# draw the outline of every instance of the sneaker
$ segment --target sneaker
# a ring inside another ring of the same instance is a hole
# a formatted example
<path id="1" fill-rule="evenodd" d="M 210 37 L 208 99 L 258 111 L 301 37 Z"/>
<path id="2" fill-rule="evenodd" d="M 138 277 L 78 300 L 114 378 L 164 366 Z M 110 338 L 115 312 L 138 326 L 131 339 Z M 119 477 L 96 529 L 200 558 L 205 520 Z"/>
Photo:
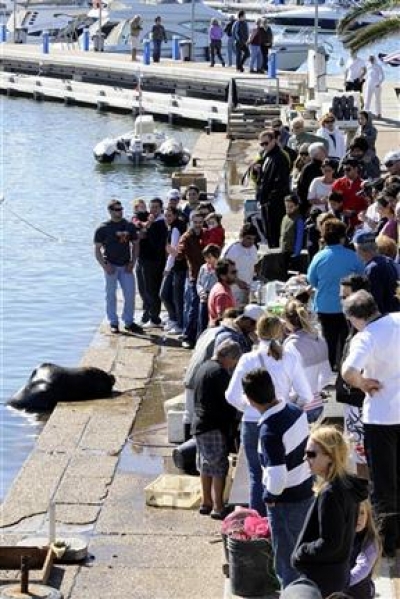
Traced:
<path id="1" fill-rule="evenodd" d="M 182 341 L 181 347 L 185 349 L 193 349 L 194 345 L 189 341 L 187 340 L 183 340 L 185 341 Z"/>
<path id="2" fill-rule="evenodd" d="M 162 321 L 160 317 L 154 317 L 150 319 L 152 320 L 150 321 L 152 321 L 154 326 L 160 326 L 162 323 Z"/>
<path id="3" fill-rule="evenodd" d="M 150 317 L 148 313 L 144 312 L 143 313 L 141 320 L 142 325 L 143 324 L 147 323 L 150 319 Z"/>
<path id="4" fill-rule="evenodd" d="M 135 323 L 135 322 L 130 323 L 132 324 L 126 325 L 125 326 L 125 331 L 138 334 L 142 334 L 143 332 L 143 328 Z"/>
<path id="5" fill-rule="evenodd" d="M 144 324 L 143 325 L 143 329 L 147 329 L 156 328 L 160 327 L 161 323 L 157 323 L 150 319 Z"/>
<path id="6" fill-rule="evenodd" d="M 176 321 L 168 320 L 165 324 L 163 328 L 163 330 L 167 332 L 171 330 L 172 329 L 177 326 L 177 325 Z"/>
<path id="7" fill-rule="evenodd" d="M 111 324 L 110 327 L 110 332 L 113 334 L 118 334 L 119 332 L 119 328 L 118 324 Z"/>
<path id="8" fill-rule="evenodd" d="M 168 334 L 173 335 L 179 335 L 179 337 L 182 333 L 182 329 L 177 325 L 168 330 Z"/>

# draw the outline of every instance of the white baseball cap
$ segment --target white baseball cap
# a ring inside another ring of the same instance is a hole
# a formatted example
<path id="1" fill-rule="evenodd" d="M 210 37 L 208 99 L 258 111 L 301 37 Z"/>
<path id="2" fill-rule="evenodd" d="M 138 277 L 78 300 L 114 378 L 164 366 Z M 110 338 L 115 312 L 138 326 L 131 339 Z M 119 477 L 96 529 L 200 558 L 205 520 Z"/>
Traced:
<path id="1" fill-rule="evenodd" d="M 243 313 L 241 316 L 244 317 L 248 318 L 254 321 L 257 321 L 265 312 L 265 310 L 260 306 L 256 304 L 249 304 L 245 306 Z"/>
<path id="2" fill-rule="evenodd" d="M 400 161 L 400 149 L 398 150 L 393 150 L 387 153 L 385 157 L 384 158 L 383 162 L 385 166 L 389 163 L 394 163 Z"/>
<path id="3" fill-rule="evenodd" d="M 178 202 L 181 198 L 181 194 L 179 190 L 177 189 L 172 189 L 168 192 L 167 196 L 167 200 L 178 200 Z"/>

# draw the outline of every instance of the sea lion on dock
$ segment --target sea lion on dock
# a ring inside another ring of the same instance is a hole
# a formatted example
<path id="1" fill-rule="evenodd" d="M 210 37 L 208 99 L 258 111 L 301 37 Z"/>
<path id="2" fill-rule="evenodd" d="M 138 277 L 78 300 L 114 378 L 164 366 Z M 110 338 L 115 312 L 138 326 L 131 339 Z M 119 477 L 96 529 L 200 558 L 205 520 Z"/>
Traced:
<path id="1" fill-rule="evenodd" d="M 89 367 L 66 368 L 50 363 L 44 363 L 37 367 L 32 373 L 28 381 L 7 403 L 14 408 L 34 412 L 51 411 L 58 402 L 72 402 L 103 398 L 111 396 L 113 386 L 115 382 L 115 377 L 98 368 Z"/>

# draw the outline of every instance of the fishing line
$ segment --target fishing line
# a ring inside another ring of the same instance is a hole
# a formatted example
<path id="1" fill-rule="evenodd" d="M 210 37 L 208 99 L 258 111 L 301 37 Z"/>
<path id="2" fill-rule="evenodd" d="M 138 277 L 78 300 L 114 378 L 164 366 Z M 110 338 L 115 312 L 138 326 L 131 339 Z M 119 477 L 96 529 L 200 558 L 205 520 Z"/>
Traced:
<path id="1" fill-rule="evenodd" d="M 54 236 L 35 225 L 26 219 L 22 217 L 17 213 L 11 209 L 12 208 L 7 207 L 7 210 L 18 219 L 22 222 L 29 226 L 31 228 L 45 236 L 50 239 L 59 243 L 62 243 L 63 240 Z M 5 198 L 1 196 L 0 200 L 0 204 L 3 205 L 5 204 Z"/>

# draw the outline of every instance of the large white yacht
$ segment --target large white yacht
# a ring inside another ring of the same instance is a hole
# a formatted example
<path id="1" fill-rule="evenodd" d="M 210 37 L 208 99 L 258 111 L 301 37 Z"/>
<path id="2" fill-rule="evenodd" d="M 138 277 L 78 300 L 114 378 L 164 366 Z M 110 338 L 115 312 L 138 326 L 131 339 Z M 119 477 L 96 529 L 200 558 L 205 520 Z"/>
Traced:
<path id="1" fill-rule="evenodd" d="M 280 10 L 267 12 L 263 15 L 271 25 L 283 26 L 287 32 L 308 28 L 313 28 L 315 24 L 315 5 L 304 5 L 300 6 L 288 7 L 284 6 Z M 331 32 L 335 31 L 338 23 L 348 12 L 349 8 L 339 4 L 333 3 L 331 4 L 320 4 L 318 7 L 318 27 L 320 32 Z M 380 21 L 384 18 L 382 14 L 378 14 L 364 15 L 354 22 L 351 28 L 356 29 L 361 28 L 369 24 Z"/>

